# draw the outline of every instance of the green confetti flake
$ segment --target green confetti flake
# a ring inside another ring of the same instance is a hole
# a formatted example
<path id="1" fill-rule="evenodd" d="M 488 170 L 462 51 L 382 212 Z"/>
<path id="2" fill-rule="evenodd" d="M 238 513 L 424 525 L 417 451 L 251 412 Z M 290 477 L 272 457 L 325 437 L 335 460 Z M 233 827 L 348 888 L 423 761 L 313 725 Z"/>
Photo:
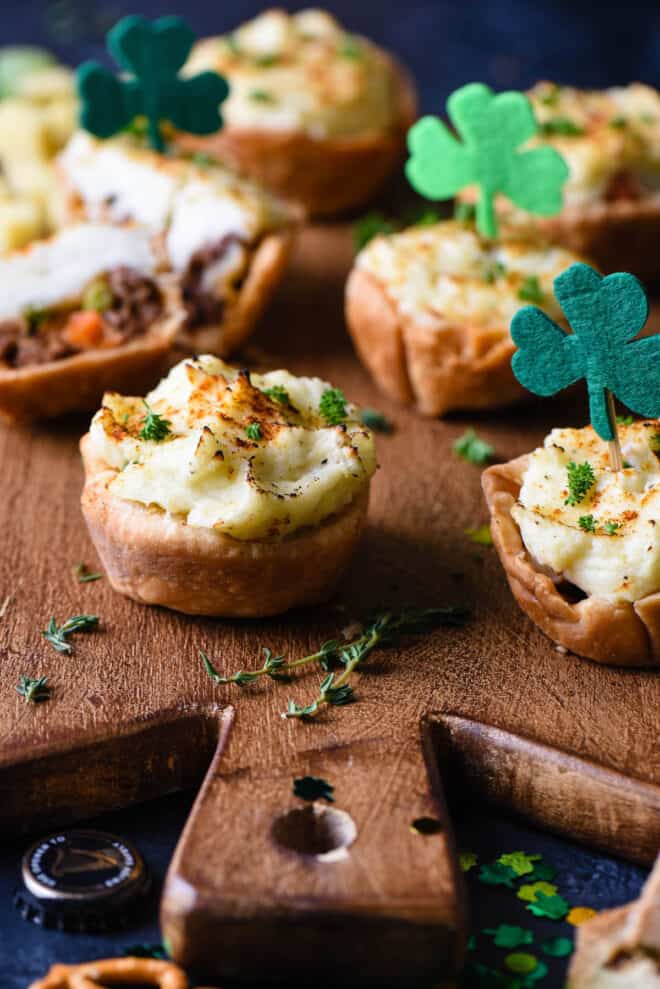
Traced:
<path id="1" fill-rule="evenodd" d="M 538 960 L 535 969 L 524 977 L 521 984 L 521 989 L 530 989 L 534 984 L 547 976 L 548 972 L 548 966 L 542 961 Z"/>
<path id="2" fill-rule="evenodd" d="M 476 938 L 474 935 L 470 935 L 467 941 L 467 951 L 471 952 L 476 949 Z"/>
<path id="3" fill-rule="evenodd" d="M 494 943 L 497 947 L 512 949 L 516 948 L 522 945 L 528 945 L 533 943 L 533 934 L 530 930 L 517 926 L 504 924 L 500 924 L 496 929 L 484 929 L 483 933 L 487 934 L 493 937 Z"/>
<path id="4" fill-rule="evenodd" d="M 150 958 L 160 960 L 168 960 L 169 956 L 164 944 L 147 944 L 139 943 L 125 946 L 123 949 L 123 956 L 127 957 L 142 958 Z"/>
<path id="5" fill-rule="evenodd" d="M 539 892 L 534 902 L 529 903 L 526 908 L 530 912 L 539 917 L 546 917 L 553 920 L 561 920 L 565 918 L 569 910 L 569 904 L 564 898 L 558 895 L 548 896 Z"/>
<path id="6" fill-rule="evenodd" d="M 553 866 L 543 861 L 541 861 L 535 864 L 532 874 L 528 876 L 528 883 L 534 883 L 540 881 L 550 882 L 556 877 L 556 871 Z"/>
<path id="7" fill-rule="evenodd" d="M 463 850 L 459 852 L 459 864 L 461 871 L 465 873 L 469 871 L 477 864 L 478 859 L 477 854 L 471 851 Z"/>
<path id="8" fill-rule="evenodd" d="M 392 433 L 394 429 L 392 422 L 382 413 L 374 409 L 366 408 L 361 410 L 359 414 L 361 423 L 373 431 L 388 434 Z"/>
<path id="9" fill-rule="evenodd" d="M 512 953 L 506 956 L 504 960 L 505 966 L 511 971 L 517 974 L 526 975 L 532 972 L 537 968 L 538 962 L 537 958 L 533 954 L 519 952 L 521 953 Z"/>
<path id="10" fill-rule="evenodd" d="M 497 861 L 502 864 L 510 867 L 519 876 L 527 875 L 532 873 L 534 869 L 534 862 L 540 860 L 541 856 L 537 854 L 529 855 L 522 851 L 518 851 L 510 853 L 504 854 L 499 857 Z"/>
<path id="11" fill-rule="evenodd" d="M 517 878 L 515 872 L 508 866 L 496 862 L 489 865 L 483 865 L 480 870 L 478 875 L 479 881 L 485 884 L 494 886 L 501 885 L 513 888 L 515 879 Z"/>
<path id="12" fill-rule="evenodd" d="M 573 949 L 573 943 L 571 939 L 564 937 L 556 937 L 548 939 L 541 944 L 541 950 L 546 954 L 550 956 L 559 958 L 566 957 L 572 953 Z"/>
<path id="13" fill-rule="evenodd" d="M 520 899 L 527 902 L 534 902 L 540 894 L 547 896 L 554 896 L 558 891 L 556 886 L 544 881 L 540 881 L 527 884 L 521 886 L 516 895 Z"/>

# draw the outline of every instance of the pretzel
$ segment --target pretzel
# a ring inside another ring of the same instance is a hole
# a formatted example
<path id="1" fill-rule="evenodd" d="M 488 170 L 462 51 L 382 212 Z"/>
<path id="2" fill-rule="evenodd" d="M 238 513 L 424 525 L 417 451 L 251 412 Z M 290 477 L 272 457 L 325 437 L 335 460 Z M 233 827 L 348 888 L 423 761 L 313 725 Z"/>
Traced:
<path id="1" fill-rule="evenodd" d="M 33 983 L 28 989 L 102 989 L 132 985 L 152 986 L 158 989 L 190 989 L 187 977 L 181 969 L 173 963 L 149 958 L 123 957 L 89 962 L 77 965 L 55 964 L 44 978 Z"/>

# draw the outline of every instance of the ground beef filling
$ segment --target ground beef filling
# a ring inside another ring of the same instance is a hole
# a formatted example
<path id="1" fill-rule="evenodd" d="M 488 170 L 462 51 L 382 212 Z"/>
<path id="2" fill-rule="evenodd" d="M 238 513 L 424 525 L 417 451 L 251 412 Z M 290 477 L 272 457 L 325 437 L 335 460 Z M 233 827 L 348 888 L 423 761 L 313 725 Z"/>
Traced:
<path id="1" fill-rule="evenodd" d="M 163 302 L 160 290 L 154 281 L 125 266 L 120 266 L 107 273 L 108 305 L 99 312 L 94 334 L 86 342 L 78 338 L 72 328 L 74 319 L 85 312 L 83 308 L 71 307 L 27 313 L 20 317 L 0 321 L 0 362 L 12 368 L 48 363 L 88 350 L 118 346 L 146 333 L 163 312 Z"/>
<path id="2" fill-rule="evenodd" d="M 198 249 L 191 257 L 181 279 L 181 290 L 186 316 L 186 329 L 191 330 L 206 325 L 220 322 L 223 316 L 226 300 L 215 290 L 210 288 L 204 284 L 204 276 L 208 268 L 220 261 L 234 244 L 243 244 L 242 238 L 235 234 L 228 234 L 214 244 Z"/>

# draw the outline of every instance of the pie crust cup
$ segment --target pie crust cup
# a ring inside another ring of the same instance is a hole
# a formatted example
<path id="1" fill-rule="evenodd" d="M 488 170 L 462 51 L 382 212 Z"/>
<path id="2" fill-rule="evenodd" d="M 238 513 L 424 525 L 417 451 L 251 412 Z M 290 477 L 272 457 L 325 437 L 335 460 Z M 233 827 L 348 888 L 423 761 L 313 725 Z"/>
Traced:
<path id="1" fill-rule="evenodd" d="M 298 204 L 312 217 L 332 216 L 362 205 L 371 199 L 405 157 L 407 131 L 417 118 L 417 91 L 411 75 L 393 56 L 387 55 L 394 72 L 394 89 L 397 101 L 396 118 L 390 129 L 348 136 L 314 138 L 298 130 L 280 131 L 226 125 L 221 131 L 209 137 L 182 135 L 178 138 L 179 145 L 188 150 L 206 152 L 226 162 L 285 200 Z"/>
<path id="2" fill-rule="evenodd" d="M 651 280 L 660 276 L 660 255 L 657 248 L 660 238 L 660 194 L 633 201 L 625 200 L 598 203 L 585 208 L 567 207 L 555 217 L 537 220 L 538 236 L 592 259 L 602 272 L 625 271 L 633 273 L 643 280 Z"/>
<path id="3" fill-rule="evenodd" d="M 341 511 L 317 525 L 301 529 L 281 539 L 239 540 L 210 528 L 194 527 L 154 506 L 149 507 L 114 496 L 108 486 L 118 472 L 96 456 L 88 433 L 80 442 L 86 477 L 81 506 L 93 542 L 114 590 L 142 603 L 160 605 L 189 614 L 223 617 L 266 617 L 329 599 L 348 564 L 362 534 L 368 508 L 369 486 Z"/>
<path id="4" fill-rule="evenodd" d="M 576 603 L 571 602 L 528 553 L 523 543 L 520 531 L 510 512 L 518 497 L 529 458 L 525 455 L 506 463 L 488 468 L 482 475 L 482 485 L 490 513 L 493 540 L 514 596 L 523 610 L 551 639 L 571 652 L 605 665 L 636 667 L 660 667 L 660 593 L 651 594 L 635 602 L 614 601 L 589 595 Z"/>
<path id="5" fill-rule="evenodd" d="M 191 330 L 186 329 L 183 321 L 176 336 L 176 347 L 172 363 L 177 363 L 183 353 L 209 353 L 224 358 L 239 349 L 252 332 L 258 320 L 266 308 L 286 269 L 297 232 L 304 219 L 303 213 L 292 209 L 290 221 L 279 229 L 265 234 L 252 254 L 248 269 L 235 298 L 224 306 L 222 317 L 218 323 L 207 324 Z M 66 190 L 65 207 L 67 221 L 72 223 L 88 220 L 84 203 L 77 193 L 69 187 L 66 179 L 62 178 Z M 164 267 L 167 263 L 163 236 L 155 236 L 154 247 L 162 261 Z M 179 275 L 168 270 L 168 276 L 178 285 Z M 103 218 L 105 222 L 113 223 L 109 216 Z"/>
<path id="6" fill-rule="evenodd" d="M 390 299 L 385 286 L 374 275 L 355 266 L 349 276 L 346 292 L 346 317 L 349 331 L 361 360 L 383 392 L 403 404 L 415 404 L 425 416 L 439 416 L 452 410 L 490 408 L 509 404 L 524 398 L 527 393 L 512 374 L 511 361 L 515 348 L 507 327 L 488 329 L 450 320 L 436 314 L 404 315 Z"/>
<path id="7" fill-rule="evenodd" d="M 0 416 L 14 422 L 49 418 L 73 412 L 97 409 L 105 391 L 122 391 L 134 394 L 145 394 L 158 381 L 169 365 L 171 350 L 184 316 L 176 287 L 161 280 L 159 284 L 164 297 L 164 315 L 138 338 L 112 348 L 90 350 L 49 362 L 14 369 L 0 366 Z"/>

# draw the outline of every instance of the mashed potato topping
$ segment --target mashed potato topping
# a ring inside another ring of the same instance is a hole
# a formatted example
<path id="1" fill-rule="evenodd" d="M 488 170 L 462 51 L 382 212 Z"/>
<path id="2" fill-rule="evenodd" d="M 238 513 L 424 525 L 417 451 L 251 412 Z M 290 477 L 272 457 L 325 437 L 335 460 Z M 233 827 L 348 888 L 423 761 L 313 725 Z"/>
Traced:
<path id="1" fill-rule="evenodd" d="M 391 299 L 405 315 L 423 316 L 424 312 L 486 328 L 508 327 L 515 312 L 524 305 L 532 302 L 540 306 L 554 318 L 560 318 L 562 314 L 552 290 L 554 278 L 580 258 L 563 248 L 532 245 L 517 241 L 487 242 L 471 227 L 451 220 L 428 226 L 414 226 L 400 233 L 374 238 L 358 256 L 357 265 L 378 279 Z"/>
<path id="2" fill-rule="evenodd" d="M 626 469 L 617 473 L 610 470 L 607 446 L 590 427 L 579 429 L 553 429 L 543 445 L 531 454 L 517 503 L 511 510 L 528 552 L 538 563 L 571 582 L 588 594 L 615 600 L 634 601 L 660 590 L 660 421 L 653 420 L 618 426 Z M 590 464 L 595 481 L 576 504 L 569 504 L 568 464 Z"/>
<path id="3" fill-rule="evenodd" d="M 231 92 L 222 109 L 226 123 L 232 127 L 303 131 L 315 139 L 387 130 L 394 122 L 396 107 L 394 76 L 389 58 L 363 38 L 351 35 L 325 11 L 309 9 L 290 15 L 281 10 L 268 10 L 227 36 L 206 39 L 195 47 L 186 69 L 191 73 L 213 68 L 230 81 Z"/>
<path id="4" fill-rule="evenodd" d="M 238 539 L 281 538 L 305 526 L 316 525 L 341 510 L 363 492 L 376 468 L 373 434 L 359 422 L 355 407 L 348 404 L 346 419 L 338 425 L 329 425 L 320 412 L 321 399 L 331 386 L 317 378 L 298 378 L 282 370 L 260 375 L 238 371 L 214 357 L 205 356 L 180 362 L 145 400 L 149 408 L 169 422 L 168 435 L 158 441 L 141 438 L 146 411 L 143 399 L 107 393 L 103 405 L 92 421 L 91 436 L 96 454 L 117 472 L 108 489 L 117 497 L 156 507 L 194 526 L 214 528 Z"/>
<path id="5" fill-rule="evenodd" d="M 544 82 L 534 87 L 529 94 L 543 132 L 534 142 L 548 143 L 559 150 L 569 165 L 570 175 L 564 188 L 564 201 L 567 206 L 584 206 L 606 198 L 637 198 L 642 194 L 660 194 L 660 93 L 652 87 L 638 83 L 600 91 L 585 91 Z"/>
<path id="6" fill-rule="evenodd" d="M 76 133 L 60 157 L 59 164 L 69 186 L 83 202 L 87 216 L 93 220 L 101 218 L 119 223 L 132 220 L 143 225 L 155 235 L 162 235 L 170 263 L 176 271 L 184 270 L 196 252 L 229 236 L 240 241 L 233 255 L 239 267 L 245 253 L 243 245 L 253 243 L 263 234 L 289 221 L 291 216 L 277 199 L 219 163 L 198 158 L 164 157 L 127 138 L 100 141 L 81 131 Z"/>

